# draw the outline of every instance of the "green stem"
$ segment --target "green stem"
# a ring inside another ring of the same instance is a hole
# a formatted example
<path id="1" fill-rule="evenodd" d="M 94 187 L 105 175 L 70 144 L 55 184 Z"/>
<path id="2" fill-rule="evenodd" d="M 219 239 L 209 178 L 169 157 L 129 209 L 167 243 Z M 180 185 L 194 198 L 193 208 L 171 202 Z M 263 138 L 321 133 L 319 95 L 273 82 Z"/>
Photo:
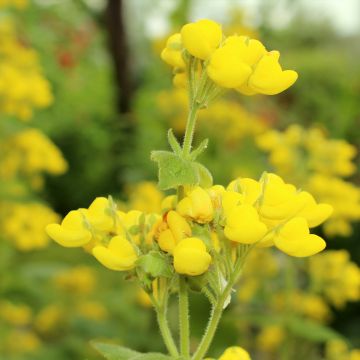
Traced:
<path id="1" fill-rule="evenodd" d="M 166 308 L 164 307 L 157 307 L 156 310 L 158 323 L 160 330 L 162 336 L 167 349 L 172 357 L 177 358 L 179 357 L 179 353 L 176 345 L 173 338 L 170 330 L 168 324 L 166 317 Z"/>
<path id="2" fill-rule="evenodd" d="M 188 291 L 186 281 L 184 277 L 180 275 L 179 282 L 179 316 L 180 338 L 180 352 L 184 359 L 190 359 L 190 338 L 189 315 L 189 308 Z"/>
<path id="3" fill-rule="evenodd" d="M 219 299 L 217 304 L 213 307 L 209 321 L 206 330 L 198 348 L 191 360 L 202 360 L 206 354 L 211 344 L 213 339 L 220 320 L 222 315 L 225 302 L 231 294 L 232 289 L 234 285 L 237 281 L 239 277 L 246 257 L 250 249 L 251 248 L 246 248 L 245 252 L 238 259 L 235 265 L 234 270 L 222 294 Z"/>
<path id="4" fill-rule="evenodd" d="M 198 110 L 199 108 L 197 104 L 193 103 L 190 108 L 189 116 L 188 117 L 187 121 L 185 134 L 183 144 L 183 155 L 184 157 L 188 157 L 191 151 L 191 148 L 196 122 Z"/>

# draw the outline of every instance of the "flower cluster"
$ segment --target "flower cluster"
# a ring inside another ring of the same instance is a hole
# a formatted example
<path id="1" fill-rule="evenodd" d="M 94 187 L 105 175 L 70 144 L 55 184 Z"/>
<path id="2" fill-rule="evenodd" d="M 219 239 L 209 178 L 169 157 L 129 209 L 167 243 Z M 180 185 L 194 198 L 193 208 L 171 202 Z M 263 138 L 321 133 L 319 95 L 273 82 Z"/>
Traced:
<path id="1" fill-rule="evenodd" d="M 36 356 L 35 354 L 42 349 L 46 348 L 49 338 L 58 337 L 62 341 L 68 336 L 69 328 L 74 327 L 73 320 L 81 321 L 93 322 L 97 324 L 107 318 L 108 314 L 107 310 L 95 297 L 98 280 L 94 270 L 85 266 L 81 266 L 71 269 L 63 269 L 54 273 L 51 277 L 48 289 L 53 295 L 55 299 L 50 302 L 43 305 L 39 308 L 32 308 L 27 304 L 4 299 L 0 301 L 0 319 L 2 326 L 2 341 L 0 345 L 1 354 L 7 358 L 27 356 Z M 43 297 L 43 302 L 47 299 Z"/>
<path id="2" fill-rule="evenodd" d="M 232 256 L 236 256 L 236 245 L 274 246 L 289 255 L 299 257 L 310 256 L 324 249 L 326 243 L 319 236 L 310 234 L 309 229 L 322 223 L 331 213 L 331 207 L 325 204 L 317 204 L 309 193 L 297 190 L 294 186 L 284 183 L 281 178 L 273 174 L 266 174 L 258 181 L 244 178 L 233 181 L 226 189 L 218 184 L 208 189 L 197 187 L 189 189 L 185 197 L 177 202 L 173 195 L 163 200 L 163 207 L 168 206 L 162 214 L 147 214 L 134 210 L 125 213 L 118 210 L 112 199 L 98 198 L 86 209 L 72 210 L 60 224 L 47 225 L 46 232 L 59 244 L 66 247 L 83 247 L 90 252 L 105 266 L 112 270 L 127 271 L 135 268 L 140 258 L 153 251 L 158 251 L 167 257 L 172 257 L 173 268 L 177 273 L 191 276 L 204 274 L 214 262 L 217 252 L 230 252 L 230 262 Z"/>
<path id="3" fill-rule="evenodd" d="M 44 108 L 50 105 L 52 101 L 52 96 L 49 83 L 43 76 L 38 60 L 36 52 L 23 45 L 17 38 L 14 24 L 9 20 L 3 20 L 0 25 L 0 61 L 1 65 L 0 70 L 0 112 L 9 115 L 13 115 L 23 120 L 31 119 L 34 108 Z"/>
<path id="4" fill-rule="evenodd" d="M 0 148 L 0 181 L 2 190 L 0 196 L 0 230 L 3 237 L 13 243 L 16 248 L 22 251 L 27 251 L 44 247 L 48 244 L 49 239 L 44 230 L 46 224 L 59 220 L 59 216 L 50 208 L 44 204 L 35 201 L 33 191 L 40 190 L 44 182 L 43 174 L 59 175 L 64 173 L 67 169 L 67 164 L 58 148 L 46 135 L 36 128 L 27 128 L 17 120 L 29 120 L 35 108 L 43 108 L 49 106 L 52 101 L 52 96 L 49 83 L 43 76 L 36 52 L 25 44 L 18 35 L 16 27 L 9 14 L 1 14 L 0 33 L 0 115 L 3 115 Z M 12 5 L 20 8 L 26 5 L 27 1 L 23 0 L 2 0 L 0 4 L 0 8 Z M 21 202 L 22 198 L 28 198 L 32 201 Z"/>
<path id="5" fill-rule="evenodd" d="M 245 95 L 263 94 L 270 95 L 278 94 L 293 85 L 297 78 L 297 73 L 292 70 L 283 70 L 279 63 L 279 51 L 267 51 L 265 47 L 260 41 L 243 36 L 235 35 L 224 37 L 221 26 L 212 20 L 203 19 L 183 26 L 180 32 L 170 36 L 161 55 L 162 59 L 174 68 L 174 85 L 187 86 L 187 72 L 200 72 L 200 77 L 204 78 L 208 77 L 217 86 L 224 89 L 234 89 Z"/>
<path id="6" fill-rule="evenodd" d="M 9 179 L 17 176 L 21 176 L 29 179 L 30 183 L 37 188 L 41 187 L 43 180 L 41 174 L 46 173 L 53 175 L 60 175 L 66 172 L 67 168 L 67 164 L 61 152 L 51 140 L 43 133 L 39 130 L 34 128 L 27 128 L 8 137 L 0 146 L 2 154 L 1 159 L 2 167 L 0 171 L 0 176 L 5 179 Z"/>
<path id="7" fill-rule="evenodd" d="M 341 340 L 332 340 L 327 343 L 326 346 L 325 352 L 326 356 L 326 360 L 359 360 L 360 358 L 360 349 L 349 349 L 348 345 L 345 341 Z"/>
<path id="8" fill-rule="evenodd" d="M 47 206 L 36 202 L 24 203 L 12 202 L 0 202 L 1 206 L 0 215 L 0 229 L 3 236 L 7 239 L 12 242 L 17 249 L 23 251 L 27 251 L 44 248 L 48 245 L 49 239 L 44 230 L 44 227 L 50 222 L 59 221 L 60 216 Z"/>
<path id="9" fill-rule="evenodd" d="M 315 128 L 305 129 L 297 125 L 291 125 L 283 132 L 270 130 L 257 137 L 257 145 L 264 151 L 269 153 L 269 162 L 282 177 L 310 191 L 317 200 L 331 204 L 334 209 L 334 213 L 329 222 L 326 223 L 324 228 L 327 234 L 332 235 L 339 234 L 345 236 L 350 235 L 352 231 L 351 222 L 360 220 L 360 189 L 350 182 L 342 179 L 356 172 L 356 166 L 353 162 L 357 148 L 343 140 L 328 139 L 320 129 Z"/>
<path id="10" fill-rule="evenodd" d="M 309 270 L 312 283 L 317 292 L 324 295 L 330 303 L 339 308 L 344 307 L 347 301 L 356 301 L 360 300 L 360 269 L 355 263 L 351 261 L 349 253 L 345 250 L 331 250 L 318 255 L 310 259 L 310 266 Z"/>

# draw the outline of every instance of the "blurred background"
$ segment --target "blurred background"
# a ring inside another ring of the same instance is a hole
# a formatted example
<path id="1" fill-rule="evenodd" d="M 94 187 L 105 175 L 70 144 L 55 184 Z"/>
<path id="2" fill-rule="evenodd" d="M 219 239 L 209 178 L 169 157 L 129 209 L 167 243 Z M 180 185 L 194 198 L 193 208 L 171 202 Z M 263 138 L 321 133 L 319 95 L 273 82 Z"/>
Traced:
<path id="1" fill-rule="evenodd" d="M 157 166 L 148 159 L 151 149 L 167 149 L 166 132 L 170 126 L 180 140 L 183 135 L 187 110 L 187 92 L 173 86 L 171 70 L 159 59 L 168 35 L 178 31 L 184 23 L 207 17 L 221 23 L 225 34 L 235 33 L 259 39 L 270 49 L 280 50 L 282 67 L 296 70 L 300 74 L 297 83 L 284 93 L 273 97 L 245 97 L 233 92 L 201 113 L 195 143 L 208 136 L 211 145 L 201 159 L 212 172 L 216 183 L 225 185 L 238 176 L 259 177 L 264 170 L 276 172 L 287 181 L 311 192 L 317 200 L 334 205 L 334 215 L 318 232 L 327 240 L 328 250 L 310 260 L 288 260 L 268 250 L 253 257 L 245 270 L 244 278 L 222 324 L 211 353 L 217 357 L 226 346 L 237 344 L 247 348 L 255 359 L 298 359 L 355 360 L 360 358 L 360 272 L 360 180 L 358 151 L 360 146 L 360 7 L 359 0 L 161 0 L 0 0 L 0 360 L 39 359 L 101 359 L 89 345 L 91 339 L 100 339 L 135 348 L 140 351 L 164 351 L 147 298 L 135 285 L 124 281 L 120 275 L 103 268 L 80 249 L 68 250 L 50 242 L 44 231 L 46 224 L 59 221 L 71 209 L 88 206 L 95 197 L 113 194 L 122 209 L 137 209 L 147 212 L 159 211 L 163 195 L 156 187 Z M 193 293 L 193 346 L 198 341 L 207 318 L 208 303 Z M 286 330 L 282 320 L 286 316 L 294 320 Z M 175 303 L 169 315 L 176 318 Z"/>

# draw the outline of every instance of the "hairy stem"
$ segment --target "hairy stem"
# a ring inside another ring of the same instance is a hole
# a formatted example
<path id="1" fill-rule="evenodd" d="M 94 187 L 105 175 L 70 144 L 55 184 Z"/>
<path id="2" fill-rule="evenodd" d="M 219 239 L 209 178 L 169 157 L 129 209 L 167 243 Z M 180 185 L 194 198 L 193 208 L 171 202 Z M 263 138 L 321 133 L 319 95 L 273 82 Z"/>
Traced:
<path id="1" fill-rule="evenodd" d="M 241 256 L 238 258 L 233 271 L 227 284 L 218 300 L 217 304 L 213 307 L 208 324 L 200 344 L 191 360 L 202 360 L 206 354 L 211 344 L 215 334 L 224 309 L 224 305 L 228 298 L 231 294 L 232 289 L 234 285 L 237 281 L 241 273 L 242 268 L 246 257 L 251 248 L 246 246 L 241 252 Z"/>
<path id="2" fill-rule="evenodd" d="M 158 307 L 157 309 L 156 307 L 157 318 L 160 331 L 165 344 L 170 355 L 175 358 L 179 357 L 179 353 L 170 330 L 168 324 L 166 316 L 166 307 Z"/>
<path id="3" fill-rule="evenodd" d="M 180 352 L 184 359 L 189 359 L 190 355 L 190 338 L 189 315 L 189 310 L 188 291 L 186 282 L 184 277 L 180 275 L 179 282 L 179 316 L 180 338 Z"/>
<path id="4" fill-rule="evenodd" d="M 189 114 L 187 121 L 185 134 L 183 144 L 183 155 L 184 157 L 188 157 L 191 151 L 191 148 L 195 129 L 196 121 L 198 110 L 198 105 L 194 103 L 191 106 Z"/>

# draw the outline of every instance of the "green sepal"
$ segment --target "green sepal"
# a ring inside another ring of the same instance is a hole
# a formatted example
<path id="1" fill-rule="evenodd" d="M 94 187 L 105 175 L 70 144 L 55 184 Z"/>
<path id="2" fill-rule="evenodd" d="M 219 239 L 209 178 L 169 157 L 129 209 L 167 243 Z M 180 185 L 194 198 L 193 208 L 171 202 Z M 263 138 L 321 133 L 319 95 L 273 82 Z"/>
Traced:
<path id="1" fill-rule="evenodd" d="M 165 255 L 159 252 L 155 251 L 151 251 L 145 255 L 139 257 L 137 261 L 137 265 L 148 275 L 152 276 L 154 278 L 162 276 L 163 277 L 171 278 L 173 275 L 172 267 L 169 258 Z"/>
<path id="2" fill-rule="evenodd" d="M 203 140 L 196 149 L 191 152 L 190 157 L 191 160 L 196 160 L 196 158 L 200 155 L 206 150 L 208 146 L 209 141 L 207 138 Z"/>
<path id="3" fill-rule="evenodd" d="M 182 149 L 181 146 L 173 133 L 173 131 L 174 130 L 170 129 L 168 131 L 168 141 L 171 148 L 174 152 L 175 154 L 179 155 L 182 153 Z"/>
<path id="4" fill-rule="evenodd" d="M 212 175 L 208 169 L 203 165 L 201 163 L 195 162 L 194 161 L 193 166 L 198 175 L 199 179 L 199 185 L 204 188 L 208 188 L 212 186 L 213 184 L 213 179 Z"/>

